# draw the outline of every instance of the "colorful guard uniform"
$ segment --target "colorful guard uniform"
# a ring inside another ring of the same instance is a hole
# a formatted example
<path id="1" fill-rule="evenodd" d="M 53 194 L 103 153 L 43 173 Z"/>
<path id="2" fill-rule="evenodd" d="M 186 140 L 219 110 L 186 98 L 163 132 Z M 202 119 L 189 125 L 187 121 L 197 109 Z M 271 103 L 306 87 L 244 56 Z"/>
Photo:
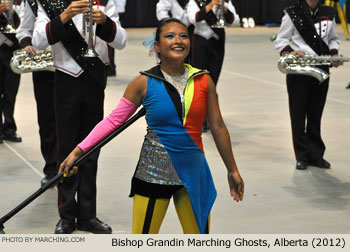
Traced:
<path id="1" fill-rule="evenodd" d="M 138 194 L 150 197 L 162 198 L 170 198 L 172 193 L 185 186 L 189 195 L 192 207 L 200 232 L 204 233 L 210 211 L 216 197 L 216 192 L 212 177 L 204 153 L 201 135 L 201 129 L 206 113 L 206 106 L 208 89 L 207 82 L 207 76 L 208 72 L 197 69 L 185 64 L 189 71 L 188 79 L 185 90 L 182 94 L 166 80 L 159 65 L 140 74 L 147 75 L 147 91 L 142 103 L 146 110 L 147 132 L 135 174 L 132 180 L 131 196 Z"/>

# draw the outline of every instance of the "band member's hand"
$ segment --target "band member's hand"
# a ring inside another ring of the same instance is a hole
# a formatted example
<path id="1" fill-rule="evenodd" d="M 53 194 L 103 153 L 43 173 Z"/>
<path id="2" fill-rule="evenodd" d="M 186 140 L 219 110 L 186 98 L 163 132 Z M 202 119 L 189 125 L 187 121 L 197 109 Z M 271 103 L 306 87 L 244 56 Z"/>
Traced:
<path id="1" fill-rule="evenodd" d="M 29 45 L 27 46 L 22 49 L 22 50 L 26 52 L 27 53 L 36 53 L 36 51 L 35 47 Z"/>
<path id="2" fill-rule="evenodd" d="M 0 14 L 1 14 L 9 9 L 9 5 L 8 2 L 3 2 L 5 3 L 0 3 Z"/>
<path id="3" fill-rule="evenodd" d="M 301 51 L 294 51 L 290 53 L 291 55 L 304 57 L 305 55 L 305 53 Z"/>
<path id="4" fill-rule="evenodd" d="M 243 200 L 244 190 L 244 182 L 240 175 L 238 171 L 237 172 L 229 173 L 228 174 L 228 182 L 229 184 L 231 197 L 233 197 L 233 201 L 234 200 L 238 202 Z"/>
<path id="5" fill-rule="evenodd" d="M 227 7 L 224 7 L 224 13 L 227 14 L 229 10 L 228 9 Z"/>
<path id="6" fill-rule="evenodd" d="M 63 24 L 65 24 L 71 19 L 78 14 L 85 13 L 89 12 L 89 1 L 87 0 L 81 0 L 77 1 L 72 1 L 66 10 L 62 13 L 60 15 L 61 20 Z"/>
<path id="7" fill-rule="evenodd" d="M 337 61 L 331 61 L 332 66 L 335 67 L 340 67 L 338 66 L 343 65 L 343 62 Z"/>
<path id="8" fill-rule="evenodd" d="M 207 4 L 205 8 L 206 8 L 206 11 L 207 13 L 215 6 L 219 7 L 221 3 L 221 0 L 210 0 L 212 1 L 208 4 Z"/>
<path id="9" fill-rule="evenodd" d="M 215 6 L 220 6 L 221 4 L 221 0 L 211 0 L 211 3 L 209 4 L 213 4 Z"/>
<path id="10" fill-rule="evenodd" d="M 68 156 L 60 165 L 58 173 L 60 174 L 60 173 L 64 172 L 64 177 L 69 177 L 77 173 L 78 172 L 78 168 L 79 167 L 75 166 L 71 169 L 70 169 L 78 158 L 83 155 L 83 151 L 78 147 L 76 147 Z"/>
<path id="11" fill-rule="evenodd" d="M 99 24 L 103 24 L 106 20 L 107 17 L 106 16 L 103 11 L 102 11 L 98 9 L 93 9 L 93 14 L 92 18 L 94 23 Z"/>

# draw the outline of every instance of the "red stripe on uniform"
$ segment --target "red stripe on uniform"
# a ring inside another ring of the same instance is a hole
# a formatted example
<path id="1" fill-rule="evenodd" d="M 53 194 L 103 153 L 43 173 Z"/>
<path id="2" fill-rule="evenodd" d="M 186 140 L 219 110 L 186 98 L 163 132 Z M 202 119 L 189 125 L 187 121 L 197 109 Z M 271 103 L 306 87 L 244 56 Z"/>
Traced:
<path id="1" fill-rule="evenodd" d="M 53 42 L 50 30 L 51 22 L 49 22 L 48 24 L 47 22 L 46 29 L 46 33 L 48 41 L 50 45 L 54 43 Z"/>

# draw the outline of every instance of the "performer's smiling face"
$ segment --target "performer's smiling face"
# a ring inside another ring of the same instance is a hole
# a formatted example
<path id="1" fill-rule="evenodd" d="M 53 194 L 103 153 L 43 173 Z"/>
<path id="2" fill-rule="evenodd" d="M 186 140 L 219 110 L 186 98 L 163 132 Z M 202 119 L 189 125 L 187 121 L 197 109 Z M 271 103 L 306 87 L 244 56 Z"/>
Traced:
<path id="1" fill-rule="evenodd" d="M 164 25 L 160 33 L 159 40 L 155 42 L 155 48 L 156 52 L 160 54 L 161 60 L 169 59 L 173 60 L 178 59 L 184 60 L 187 56 L 189 52 L 190 44 L 189 36 L 187 30 L 185 26 L 179 23 L 175 22 L 171 22 Z"/>

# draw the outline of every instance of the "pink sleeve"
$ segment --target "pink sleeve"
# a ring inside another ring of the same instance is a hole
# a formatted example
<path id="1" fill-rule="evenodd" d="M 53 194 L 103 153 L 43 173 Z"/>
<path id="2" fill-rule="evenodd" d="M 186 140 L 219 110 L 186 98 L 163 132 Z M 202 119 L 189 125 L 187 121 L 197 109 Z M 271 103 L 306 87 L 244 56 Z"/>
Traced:
<path id="1" fill-rule="evenodd" d="M 84 153 L 103 139 L 107 136 L 114 130 L 124 123 L 136 110 L 137 106 L 127 99 L 123 97 L 118 104 L 108 116 L 97 124 L 89 134 L 82 142 L 77 145 Z"/>

